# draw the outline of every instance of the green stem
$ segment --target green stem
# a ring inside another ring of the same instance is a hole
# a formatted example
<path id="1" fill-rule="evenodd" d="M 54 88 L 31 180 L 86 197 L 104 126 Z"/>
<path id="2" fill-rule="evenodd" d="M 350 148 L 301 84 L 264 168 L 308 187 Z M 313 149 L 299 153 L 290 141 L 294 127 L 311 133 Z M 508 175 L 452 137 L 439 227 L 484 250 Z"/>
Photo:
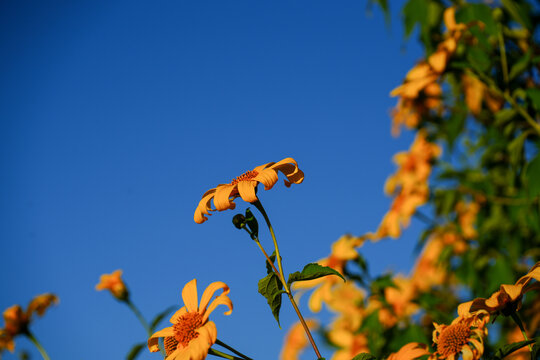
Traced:
<path id="1" fill-rule="evenodd" d="M 236 350 L 230 346 L 217 339 L 215 343 L 227 349 L 237 355 L 247 360 L 252 360 L 252 359 Z"/>
<path id="2" fill-rule="evenodd" d="M 504 43 L 502 28 L 502 24 L 499 24 L 498 29 L 498 34 L 499 48 L 501 55 L 501 65 L 503 72 L 503 77 L 506 87 L 506 91 L 508 91 L 509 80 L 508 69 L 506 54 Z"/>
<path id="3" fill-rule="evenodd" d="M 134 304 L 131 300 L 128 299 L 124 301 L 133 312 L 140 322 L 145 329 L 149 338 L 152 334 L 152 332 L 149 325 L 146 321 L 142 314 L 139 310 Z"/>
<path id="4" fill-rule="evenodd" d="M 50 360 L 50 359 L 44 348 L 42 346 L 32 333 L 28 330 L 26 330 L 25 334 L 29 339 L 36 347 L 39 351 L 44 360 Z"/>
<path id="5" fill-rule="evenodd" d="M 209 350 L 209 354 L 227 359 L 232 360 L 244 360 L 241 358 L 239 358 L 232 355 L 227 354 L 217 350 L 210 348 Z"/>
<path id="6" fill-rule="evenodd" d="M 261 245 L 259 241 L 256 241 L 258 245 L 266 257 L 273 269 L 281 280 L 282 283 L 292 305 L 300 321 L 311 344 L 316 354 L 318 359 L 322 358 L 322 357 L 312 336 L 308 326 L 299 309 L 290 290 L 289 286 L 284 278 L 284 274 L 280 255 L 276 238 L 271 224 L 269 218 L 266 213 L 260 201 L 258 200 L 252 203 L 261 213 L 263 215 L 272 237 L 275 249 L 277 262 L 278 262 L 279 272 L 275 267 L 275 266 Z"/>
<path id="7" fill-rule="evenodd" d="M 528 341 L 529 340 L 526 333 L 522 322 L 517 312 L 513 312 L 512 314 L 511 312 L 511 317 L 518 326 L 523 334 L 524 340 Z M 532 354 L 533 349 L 531 344 L 528 344 L 529 349 L 531 352 Z"/>

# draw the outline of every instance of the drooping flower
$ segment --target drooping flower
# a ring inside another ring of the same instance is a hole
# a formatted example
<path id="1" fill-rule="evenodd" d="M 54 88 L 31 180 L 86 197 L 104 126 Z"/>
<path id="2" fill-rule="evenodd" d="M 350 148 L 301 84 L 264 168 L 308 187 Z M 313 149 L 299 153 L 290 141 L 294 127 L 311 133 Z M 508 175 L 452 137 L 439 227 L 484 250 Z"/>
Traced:
<path id="1" fill-rule="evenodd" d="M 121 277 L 122 273 L 122 270 L 117 270 L 110 274 L 104 274 L 100 276 L 100 282 L 96 286 L 96 290 L 100 291 L 103 290 L 109 290 L 113 296 L 119 300 L 124 301 L 128 299 L 129 293 L 127 288 L 124 282 Z"/>
<path id="2" fill-rule="evenodd" d="M 304 178 L 304 174 L 298 167 L 296 161 L 292 158 L 286 158 L 276 163 L 272 162 L 257 167 L 232 180 L 229 184 L 220 184 L 215 188 L 209 190 L 204 194 L 195 211 L 194 220 L 197 223 L 202 223 L 208 219 L 205 215 L 211 215 L 210 211 L 222 211 L 235 208 L 234 198 L 240 197 L 245 201 L 251 203 L 257 201 L 256 190 L 258 184 L 260 183 L 264 185 L 265 190 L 269 190 L 274 186 L 278 179 L 278 171 L 282 172 L 287 178 L 284 182 L 288 188 L 292 184 L 300 184 Z M 212 208 L 211 204 L 212 200 L 216 209 Z"/>
<path id="3" fill-rule="evenodd" d="M 509 315 L 514 312 L 520 310 L 523 295 L 532 290 L 540 289 L 540 261 L 533 266 L 527 274 L 523 276 L 513 285 L 502 284 L 499 290 L 494 293 L 488 298 L 478 298 L 462 304 L 458 305 L 458 314 L 463 315 L 475 312 L 479 310 L 484 310 L 491 314 L 496 314 L 501 313 L 505 315 Z M 538 281 L 530 283 L 533 280 Z"/>
<path id="4" fill-rule="evenodd" d="M 390 355 L 386 360 L 413 360 L 417 359 L 422 356 L 431 354 L 427 349 L 427 345 L 414 342 L 405 345 L 397 352 Z"/>
<path id="5" fill-rule="evenodd" d="M 489 314 L 484 311 L 480 311 L 474 314 L 470 314 L 456 318 L 450 325 L 441 325 L 434 323 L 435 330 L 433 332 L 433 341 L 437 349 L 433 356 L 436 359 L 441 359 L 456 360 L 461 353 L 464 360 L 476 360 L 480 359 L 484 351 L 484 339 L 487 335 L 487 329 L 485 326 L 489 319 Z"/>
<path id="6" fill-rule="evenodd" d="M 309 344 L 303 325 L 299 322 L 294 324 L 286 335 L 279 359 L 282 360 L 298 360 L 300 355 L 303 351 Z M 312 319 L 306 319 L 306 324 L 310 330 L 317 329 L 318 325 L 317 321 Z"/>
<path id="7" fill-rule="evenodd" d="M 229 309 L 224 315 L 228 315 L 232 312 L 233 306 L 231 300 L 227 295 L 230 291 L 228 286 L 222 282 L 213 282 L 206 288 L 201 298 L 200 305 L 198 301 L 197 283 L 195 278 L 185 285 L 182 291 L 182 298 L 185 305 L 176 312 L 170 319 L 172 326 L 163 329 L 153 334 L 148 340 L 148 347 L 151 352 L 155 352 L 159 351 L 159 338 L 164 338 L 164 344 L 166 355 L 166 360 L 200 360 L 205 359 L 211 346 L 216 342 L 217 336 L 217 330 L 214 322 L 208 320 L 209 316 L 215 309 L 219 305 L 226 305 Z M 215 292 L 223 289 L 223 292 L 213 299 Z"/>
<path id="8" fill-rule="evenodd" d="M 42 317 L 46 311 L 50 306 L 59 302 L 57 295 L 46 293 L 37 296 L 31 300 L 25 312 L 20 305 L 14 305 L 8 308 L 3 312 L 4 324 L 4 328 L 0 330 L 0 352 L 5 349 L 9 350 L 13 352 L 15 347 L 14 338 L 18 335 L 27 333 L 34 314 Z"/>

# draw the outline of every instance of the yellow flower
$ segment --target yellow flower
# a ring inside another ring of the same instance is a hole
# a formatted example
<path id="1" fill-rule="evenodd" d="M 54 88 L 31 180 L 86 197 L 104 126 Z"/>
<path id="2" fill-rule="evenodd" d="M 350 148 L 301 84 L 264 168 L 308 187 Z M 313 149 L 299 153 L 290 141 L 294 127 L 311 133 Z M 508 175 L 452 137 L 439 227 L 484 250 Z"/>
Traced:
<path id="1" fill-rule="evenodd" d="M 466 203 L 461 201 L 456 204 L 456 211 L 458 215 L 458 222 L 461 228 L 462 232 L 464 238 L 469 239 L 475 238 L 477 236 L 477 232 L 475 228 L 474 229 L 474 224 L 476 221 L 477 214 L 481 206 L 475 202 Z"/>
<path id="2" fill-rule="evenodd" d="M 204 194 L 195 211 L 194 220 L 197 223 L 202 223 L 208 219 L 205 215 L 211 215 L 210 211 L 222 211 L 235 208 L 234 198 L 240 197 L 245 201 L 251 203 L 257 201 L 256 190 L 258 184 L 262 183 L 267 191 L 274 186 L 278 179 L 278 171 L 281 171 L 288 179 L 283 181 L 288 188 L 292 184 L 300 184 L 304 178 L 304 174 L 298 167 L 296 161 L 292 158 L 286 158 L 276 163 L 272 162 L 257 167 L 232 180 L 231 183 L 218 185 L 217 187 L 209 190 Z M 215 209 L 212 208 L 211 203 L 213 198 Z"/>
<path id="3" fill-rule="evenodd" d="M 390 355 L 387 360 L 413 360 L 425 355 L 431 354 L 427 350 L 427 346 L 419 343 L 413 342 L 414 343 L 409 343 L 405 345 L 397 352 Z"/>
<path id="4" fill-rule="evenodd" d="M 287 334 L 285 338 L 284 343 L 279 359 L 282 360 L 298 360 L 301 353 L 307 347 L 309 343 L 303 326 L 300 322 L 296 322 L 291 328 Z M 318 328 L 318 324 L 316 320 L 310 319 L 306 319 L 306 323 L 310 330 Z"/>
<path id="5" fill-rule="evenodd" d="M 151 352 L 159 351 L 158 338 L 164 338 L 165 351 L 167 356 L 165 360 L 200 360 L 205 359 L 211 346 L 216 342 L 217 336 L 217 330 L 214 322 L 208 321 L 208 317 L 218 305 L 226 305 L 229 309 L 224 315 L 228 315 L 232 312 L 233 306 L 231 301 L 227 295 L 230 291 L 228 286 L 222 282 L 215 282 L 210 284 L 203 293 L 200 304 L 198 302 L 197 285 L 196 278 L 185 285 L 182 291 L 182 296 L 185 306 L 180 309 L 171 317 L 170 321 L 173 325 L 156 332 L 148 340 L 148 347 Z M 224 291 L 212 300 L 215 292 L 222 289 Z"/>
<path id="6" fill-rule="evenodd" d="M 439 325 L 434 322 L 433 341 L 436 344 L 437 350 L 430 359 L 443 359 L 454 360 L 458 359 L 460 352 L 464 360 L 477 360 L 482 356 L 484 349 L 483 343 L 484 339 L 487 335 L 487 329 L 485 325 L 489 320 L 489 314 L 483 310 L 474 314 L 470 314 L 456 318 L 450 325 Z"/>
<path id="7" fill-rule="evenodd" d="M 109 290 L 113 296 L 119 300 L 124 301 L 128 299 L 129 293 L 125 284 L 121 278 L 122 270 L 117 270 L 110 274 L 104 274 L 100 276 L 100 282 L 96 286 L 96 290 L 100 291 L 103 290 Z"/>
<path id="8" fill-rule="evenodd" d="M 366 334 L 362 333 L 359 333 L 356 324 L 351 323 L 349 318 L 345 317 L 339 317 L 332 323 L 331 328 L 328 333 L 328 337 L 331 343 L 338 346 L 340 349 L 336 351 L 332 357 L 332 360 L 349 360 L 361 353 L 369 353 L 368 340 Z"/>
<path id="9" fill-rule="evenodd" d="M 0 330 L 0 352 L 5 349 L 7 349 L 13 352 L 15 346 L 14 339 L 17 335 L 27 333 L 29 324 L 31 323 L 33 314 L 36 313 L 40 316 L 43 316 L 45 312 L 52 304 L 58 304 L 58 299 L 56 295 L 49 293 L 45 293 L 32 299 L 29 304 L 25 312 L 20 305 L 14 305 L 8 308 L 3 312 L 4 324 L 4 328 Z"/>
<path id="10" fill-rule="evenodd" d="M 464 315 L 480 310 L 484 310 L 492 314 L 502 313 L 505 315 L 509 315 L 521 308 L 521 301 L 524 294 L 531 290 L 540 289 L 540 261 L 534 265 L 526 275 L 522 277 L 513 285 L 509 285 L 505 284 L 501 285 L 499 290 L 493 294 L 488 299 L 482 298 L 478 298 L 468 302 L 459 305 L 457 314 Z M 534 279 L 538 281 L 532 283 L 530 282 Z"/>

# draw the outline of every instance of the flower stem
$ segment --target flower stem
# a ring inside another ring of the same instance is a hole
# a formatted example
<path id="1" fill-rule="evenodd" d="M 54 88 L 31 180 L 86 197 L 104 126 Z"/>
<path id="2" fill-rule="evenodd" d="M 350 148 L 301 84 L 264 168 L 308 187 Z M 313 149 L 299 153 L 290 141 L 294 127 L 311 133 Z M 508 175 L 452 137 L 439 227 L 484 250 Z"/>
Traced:
<path id="1" fill-rule="evenodd" d="M 210 348 L 208 353 L 212 355 L 220 357 L 231 360 L 244 360 L 241 358 L 239 358 L 229 354 L 224 353 L 220 351 Z"/>
<path id="2" fill-rule="evenodd" d="M 518 326 L 523 334 L 524 340 L 528 341 L 529 340 L 526 333 L 522 322 L 517 312 L 513 312 L 512 314 L 511 312 L 511 317 Z M 533 349 L 531 344 L 528 344 L 529 349 L 531 352 L 532 354 Z"/>
<path id="3" fill-rule="evenodd" d="M 252 359 L 236 350 L 230 346 L 224 343 L 218 339 L 216 339 L 216 344 L 217 344 L 227 349 L 237 355 L 247 360 L 252 360 Z"/>
<path id="4" fill-rule="evenodd" d="M 316 354 L 318 359 L 322 357 L 318 349 L 305 320 L 302 315 L 293 297 L 288 284 L 285 279 L 280 255 L 276 238 L 271 224 L 269 218 L 266 213 L 260 201 L 258 200 L 252 203 L 261 213 L 265 220 L 271 234 L 275 249 L 277 264 L 278 262 L 279 272 L 275 267 L 275 266 L 267 254 L 264 250 L 259 241 L 256 241 L 258 245 L 266 257 L 269 263 L 280 279 L 292 305 L 299 319 L 302 324 L 308 338 Z"/>
<path id="5" fill-rule="evenodd" d="M 149 337 L 152 335 L 152 332 L 149 325 L 139 310 L 134 304 L 131 300 L 128 299 L 124 301 L 133 312 L 140 322 L 145 329 Z"/>
<path id="6" fill-rule="evenodd" d="M 39 351 L 44 360 L 50 360 L 49 356 L 48 355 L 45 350 L 33 334 L 27 329 L 25 333 L 25 334 L 28 338 L 36 347 Z"/>

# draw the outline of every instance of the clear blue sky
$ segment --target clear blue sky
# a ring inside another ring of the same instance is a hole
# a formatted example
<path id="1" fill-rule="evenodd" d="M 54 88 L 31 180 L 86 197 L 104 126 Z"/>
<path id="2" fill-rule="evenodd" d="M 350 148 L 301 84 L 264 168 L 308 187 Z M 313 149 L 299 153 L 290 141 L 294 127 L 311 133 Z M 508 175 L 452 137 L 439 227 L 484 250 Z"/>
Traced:
<path id="1" fill-rule="evenodd" d="M 375 230 L 391 201 L 382 193 L 385 179 L 394 170 L 391 155 L 408 147 L 413 135 L 405 133 L 398 139 L 390 137 L 390 110 L 396 101 L 388 95 L 422 54 L 415 40 L 404 43 L 399 14 L 403 1 L 392 2 L 392 27 L 387 28 L 379 8 L 366 17 L 366 1 L 189 1 L 6 1 L 0 3 L 0 254 L 0 311 L 16 303 L 24 305 L 37 293 L 55 292 L 62 303 L 31 326 L 53 359 L 122 359 L 132 344 L 145 338 L 145 334 L 130 311 L 106 293 L 93 290 L 101 274 L 122 268 L 133 299 L 148 318 L 169 305 L 181 305 L 180 292 L 185 283 L 197 277 L 200 291 L 211 282 L 219 280 L 229 283 L 235 308 L 230 318 L 214 312 L 219 338 L 258 360 L 277 359 L 286 329 L 296 320 L 289 304 L 284 303 L 282 311 L 283 330 L 278 329 L 264 298 L 257 293 L 257 280 L 265 275 L 264 260 L 253 243 L 229 223 L 235 211 L 217 213 L 201 226 L 193 222 L 194 209 L 205 191 L 263 163 L 294 157 L 306 175 L 304 183 L 287 189 L 281 181 L 270 191 L 258 191 L 275 227 L 288 273 L 327 255 L 331 244 L 344 233 L 360 234 Z M 400 240 L 367 245 L 361 251 L 368 258 L 373 274 L 389 269 L 408 271 L 419 226 L 415 224 Z M 17 338 L 17 349 L 29 350 L 34 360 L 40 357 L 27 340 Z M 139 359 L 161 359 L 160 355 L 146 352 Z M 270 248 L 269 234 L 262 232 L 262 242 Z M 238 200 L 238 210 L 243 211 L 247 205 Z M 301 304 L 309 318 L 305 297 Z M 4 359 L 17 358 L 7 352 Z"/>

